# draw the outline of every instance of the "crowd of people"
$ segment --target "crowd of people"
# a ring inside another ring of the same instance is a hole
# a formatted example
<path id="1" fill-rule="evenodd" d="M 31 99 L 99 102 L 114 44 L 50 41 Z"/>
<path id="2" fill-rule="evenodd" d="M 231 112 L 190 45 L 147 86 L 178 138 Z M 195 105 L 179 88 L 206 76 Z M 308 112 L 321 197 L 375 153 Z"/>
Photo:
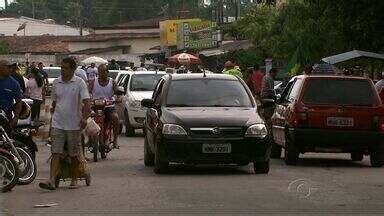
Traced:
<path id="1" fill-rule="evenodd" d="M 50 142 L 52 155 L 50 177 L 49 181 L 40 183 L 40 187 L 46 189 L 55 190 L 54 182 L 60 169 L 60 159 L 67 153 L 71 158 L 71 167 L 70 171 L 72 180 L 70 186 L 72 188 L 77 188 L 77 183 L 79 160 L 79 156 L 81 152 L 80 143 L 81 131 L 85 128 L 87 121 L 91 113 L 91 100 L 109 98 L 113 98 L 117 88 L 116 82 L 108 76 L 110 65 L 102 64 L 97 67 L 94 63 L 87 68 L 77 67 L 76 59 L 70 58 L 64 58 L 61 64 L 61 75 L 53 83 L 51 91 L 51 98 L 52 102 L 51 109 Z M 19 65 L 0 59 L 0 109 L 6 112 L 8 118 L 12 120 L 10 125 L 14 128 L 17 124 L 22 108 L 21 106 L 23 98 L 28 98 L 34 100 L 31 109 L 31 119 L 34 121 L 39 121 L 40 109 L 45 100 L 45 96 L 48 86 L 48 75 L 44 70 L 43 62 L 36 65 L 34 62 L 25 69 L 25 73 L 21 73 Z M 119 148 L 118 142 L 119 120 L 115 111 L 110 110 L 105 115 L 113 127 L 114 134 L 113 141 L 113 148 Z"/>

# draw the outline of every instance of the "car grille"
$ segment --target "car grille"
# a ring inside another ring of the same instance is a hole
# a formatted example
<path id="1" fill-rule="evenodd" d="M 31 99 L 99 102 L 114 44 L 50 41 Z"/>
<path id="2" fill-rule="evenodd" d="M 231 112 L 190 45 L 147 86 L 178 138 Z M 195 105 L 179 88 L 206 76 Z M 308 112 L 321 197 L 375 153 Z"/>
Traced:
<path id="1" fill-rule="evenodd" d="M 211 138 L 217 137 L 224 138 L 235 138 L 244 137 L 244 132 L 242 128 L 240 127 L 215 127 L 211 128 L 190 128 L 191 133 L 192 137 Z"/>

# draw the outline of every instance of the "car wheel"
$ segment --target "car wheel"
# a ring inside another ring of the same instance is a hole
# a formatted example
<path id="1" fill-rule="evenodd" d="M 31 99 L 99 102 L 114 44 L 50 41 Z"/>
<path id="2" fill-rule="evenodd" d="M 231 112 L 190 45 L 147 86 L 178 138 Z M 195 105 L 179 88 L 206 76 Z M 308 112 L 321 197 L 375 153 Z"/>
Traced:
<path id="1" fill-rule="evenodd" d="M 135 130 L 130 123 L 129 120 L 128 112 L 126 111 L 124 112 L 125 122 L 125 133 L 127 137 L 131 137 L 135 136 Z"/>
<path id="2" fill-rule="evenodd" d="M 363 156 L 364 156 L 362 152 L 353 152 L 352 151 L 351 156 L 352 161 L 361 161 L 363 160 Z"/>
<path id="3" fill-rule="evenodd" d="M 384 165 L 384 156 L 383 152 L 379 151 L 372 151 L 370 154 L 370 162 L 372 167 L 380 168 L 381 167 Z"/>
<path id="4" fill-rule="evenodd" d="M 259 162 L 255 162 L 253 163 L 254 167 L 254 170 L 255 174 L 268 174 L 269 172 L 270 166 L 270 162 L 269 160 L 267 161 Z"/>
<path id="5" fill-rule="evenodd" d="M 290 140 L 287 136 L 285 148 L 284 155 L 285 164 L 288 165 L 296 165 L 299 158 L 299 155 L 300 153 L 297 147 L 294 142 L 290 141 Z"/>
<path id="6" fill-rule="evenodd" d="M 155 146 L 154 164 L 154 173 L 158 174 L 162 174 L 167 172 L 168 170 L 169 162 L 163 157 L 164 155 L 164 151 L 162 147 L 157 144 Z"/>
<path id="7" fill-rule="evenodd" d="M 154 164 L 154 154 L 152 153 L 147 140 L 147 137 L 145 137 L 144 140 L 144 163 L 146 167 L 152 167 Z"/>

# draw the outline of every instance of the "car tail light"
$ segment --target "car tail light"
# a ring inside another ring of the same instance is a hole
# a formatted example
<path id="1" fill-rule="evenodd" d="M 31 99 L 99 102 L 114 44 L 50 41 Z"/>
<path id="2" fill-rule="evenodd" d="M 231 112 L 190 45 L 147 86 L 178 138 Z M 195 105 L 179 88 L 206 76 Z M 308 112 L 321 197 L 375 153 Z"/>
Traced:
<path id="1" fill-rule="evenodd" d="M 373 124 L 375 129 L 380 131 L 380 132 L 384 133 L 384 117 L 375 116 L 373 119 Z"/>
<path id="2" fill-rule="evenodd" d="M 308 121 L 308 117 L 307 113 L 296 113 L 293 115 L 292 122 L 292 126 L 296 128 L 303 127 L 307 126 Z"/>

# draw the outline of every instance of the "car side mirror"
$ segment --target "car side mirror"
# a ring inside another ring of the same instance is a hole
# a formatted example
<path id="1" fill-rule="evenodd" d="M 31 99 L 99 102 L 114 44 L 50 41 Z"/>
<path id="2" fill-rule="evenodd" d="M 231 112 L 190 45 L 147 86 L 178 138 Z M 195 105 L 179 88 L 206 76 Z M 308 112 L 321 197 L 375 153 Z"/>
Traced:
<path id="1" fill-rule="evenodd" d="M 141 101 L 141 105 L 144 107 L 149 108 L 153 108 L 154 106 L 154 100 L 152 99 L 144 99 Z"/>

